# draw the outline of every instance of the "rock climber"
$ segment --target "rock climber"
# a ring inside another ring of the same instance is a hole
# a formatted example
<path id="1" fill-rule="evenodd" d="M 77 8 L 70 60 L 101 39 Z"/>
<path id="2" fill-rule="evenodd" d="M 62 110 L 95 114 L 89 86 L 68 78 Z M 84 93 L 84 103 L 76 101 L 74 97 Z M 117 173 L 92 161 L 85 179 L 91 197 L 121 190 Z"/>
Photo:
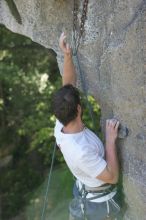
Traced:
<path id="1" fill-rule="evenodd" d="M 118 181 L 119 175 L 119 168 L 117 155 L 116 142 L 119 124 L 119 121 L 115 119 L 110 119 L 106 120 L 106 140 L 105 149 L 100 139 L 89 129 L 85 126 L 82 120 L 83 109 L 82 106 L 79 92 L 76 87 L 76 73 L 72 58 L 72 51 L 69 44 L 66 41 L 66 35 L 62 33 L 59 40 L 59 45 L 64 55 L 64 60 L 62 80 L 63 86 L 54 94 L 53 101 L 53 105 L 54 113 L 57 119 L 54 131 L 54 135 L 57 143 L 70 170 L 76 179 L 75 185 L 73 190 L 74 198 L 71 202 L 69 207 L 70 213 L 70 219 L 80 220 L 84 219 L 93 220 L 102 220 L 107 218 L 116 219 L 116 217 L 119 212 L 120 208 L 116 200 L 117 191 L 115 186 Z"/>

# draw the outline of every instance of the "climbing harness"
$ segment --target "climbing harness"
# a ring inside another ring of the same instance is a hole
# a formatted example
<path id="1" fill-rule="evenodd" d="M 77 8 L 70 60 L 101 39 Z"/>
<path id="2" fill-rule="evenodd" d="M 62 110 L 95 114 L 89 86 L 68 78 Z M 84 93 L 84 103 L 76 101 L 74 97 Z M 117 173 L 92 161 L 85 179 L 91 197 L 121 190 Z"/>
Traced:
<path id="1" fill-rule="evenodd" d="M 97 187 L 89 187 L 85 185 L 78 180 L 77 179 L 76 184 L 78 189 L 81 195 L 85 195 L 87 201 L 98 202 L 100 199 L 101 203 L 102 201 L 106 201 L 110 199 L 112 196 L 116 194 L 117 188 L 116 186 L 112 184 L 113 185 L 109 184 L 105 184 L 101 186 Z"/>
<path id="2" fill-rule="evenodd" d="M 70 203 L 69 208 L 71 216 L 76 219 L 89 219 L 87 218 L 96 220 L 95 219 L 95 217 L 100 216 L 99 218 L 103 219 L 107 219 L 111 216 L 110 212 L 112 209 L 113 215 L 116 215 L 120 212 L 120 208 L 118 204 L 111 198 L 116 195 L 117 189 L 116 185 L 107 184 L 97 187 L 88 187 L 82 183 L 78 180 L 76 180 L 76 182 L 75 186 L 77 190 L 75 194 L 74 193 L 74 198 Z M 99 205 L 97 204 L 102 204 L 103 205 Z"/>

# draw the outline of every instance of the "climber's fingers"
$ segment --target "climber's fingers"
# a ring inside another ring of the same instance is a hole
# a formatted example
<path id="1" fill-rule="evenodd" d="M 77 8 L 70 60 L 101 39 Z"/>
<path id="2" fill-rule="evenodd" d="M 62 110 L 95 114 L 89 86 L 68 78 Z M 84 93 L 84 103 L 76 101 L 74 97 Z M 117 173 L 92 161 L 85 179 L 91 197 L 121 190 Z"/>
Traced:
<path id="1" fill-rule="evenodd" d="M 59 39 L 59 45 L 62 50 L 65 45 L 63 44 L 65 44 L 64 39 L 65 39 L 64 36 L 65 38 L 64 33 L 62 33 Z"/>
<path id="2" fill-rule="evenodd" d="M 118 120 L 114 119 L 109 119 L 107 120 L 106 121 L 106 141 L 109 142 L 110 142 L 114 143 L 118 135 L 118 129 L 120 122 Z"/>
<path id="3" fill-rule="evenodd" d="M 71 49 L 70 46 L 66 41 L 66 36 L 64 32 L 63 32 L 60 37 L 59 40 L 59 45 L 61 49 L 63 52 L 69 54 L 67 53 L 71 53 Z"/>
<path id="4" fill-rule="evenodd" d="M 63 33 L 62 33 L 59 40 L 59 45 L 62 50 L 66 49 L 66 35 Z"/>
<path id="5" fill-rule="evenodd" d="M 66 45 L 67 53 L 70 53 L 71 51 L 70 45 L 67 43 Z"/>
<path id="6" fill-rule="evenodd" d="M 115 130 L 117 130 L 119 126 L 120 122 L 116 119 L 114 118 L 112 119 L 108 119 L 106 123 L 108 127 L 110 127 L 114 129 Z"/>

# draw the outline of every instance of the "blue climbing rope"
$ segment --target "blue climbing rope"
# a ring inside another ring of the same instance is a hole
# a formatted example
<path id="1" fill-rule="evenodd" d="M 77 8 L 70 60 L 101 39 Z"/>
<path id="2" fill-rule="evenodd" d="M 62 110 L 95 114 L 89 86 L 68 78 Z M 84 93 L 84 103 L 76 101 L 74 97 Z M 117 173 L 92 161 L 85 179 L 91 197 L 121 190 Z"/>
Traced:
<path id="1" fill-rule="evenodd" d="M 53 151 L 51 163 L 50 169 L 48 177 L 47 186 L 45 194 L 44 203 L 43 204 L 43 208 L 41 216 L 41 220 L 45 220 L 46 207 L 48 199 L 49 188 L 50 186 L 51 179 L 53 167 L 55 158 L 55 154 L 57 145 L 56 142 L 53 147 Z"/>
<path id="2" fill-rule="evenodd" d="M 89 112 L 90 117 L 92 121 L 94 130 L 96 131 L 96 127 L 94 117 L 93 109 L 88 99 L 88 91 L 86 83 L 85 76 L 81 68 L 80 63 L 78 56 L 78 55 L 77 51 L 74 55 L 75 61 L 77 65 L 79 74 L 80 76 L 81 83 L 82 89 L 84 93 L 85 98 L 87 107 Z"/>

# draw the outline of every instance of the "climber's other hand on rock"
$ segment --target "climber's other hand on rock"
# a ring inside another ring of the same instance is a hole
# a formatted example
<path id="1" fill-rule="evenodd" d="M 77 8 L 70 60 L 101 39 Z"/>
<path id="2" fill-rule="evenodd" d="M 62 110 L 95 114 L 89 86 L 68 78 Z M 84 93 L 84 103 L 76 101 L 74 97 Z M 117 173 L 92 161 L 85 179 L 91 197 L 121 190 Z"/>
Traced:
<path id="1" fill-rule="evenodd" d="M 71 50 L 70 46 L 66 41 L 66 35 L 63 33 L 65 32 L 63 32 L 60 37 L 59 40 L 59 46 L 65 55 L 66 54 L 71 54 Z"/>
<path id="2" fill-rule="evenodd" d="M 118 120 L 114 119 L 110 119 L 106 120 L 106 139 L 107 143 L 111 143 L 111 144 L 115 143 L 115 142 L 117 138 L 118 133 L 118 129 L 120 122 Z"/>

